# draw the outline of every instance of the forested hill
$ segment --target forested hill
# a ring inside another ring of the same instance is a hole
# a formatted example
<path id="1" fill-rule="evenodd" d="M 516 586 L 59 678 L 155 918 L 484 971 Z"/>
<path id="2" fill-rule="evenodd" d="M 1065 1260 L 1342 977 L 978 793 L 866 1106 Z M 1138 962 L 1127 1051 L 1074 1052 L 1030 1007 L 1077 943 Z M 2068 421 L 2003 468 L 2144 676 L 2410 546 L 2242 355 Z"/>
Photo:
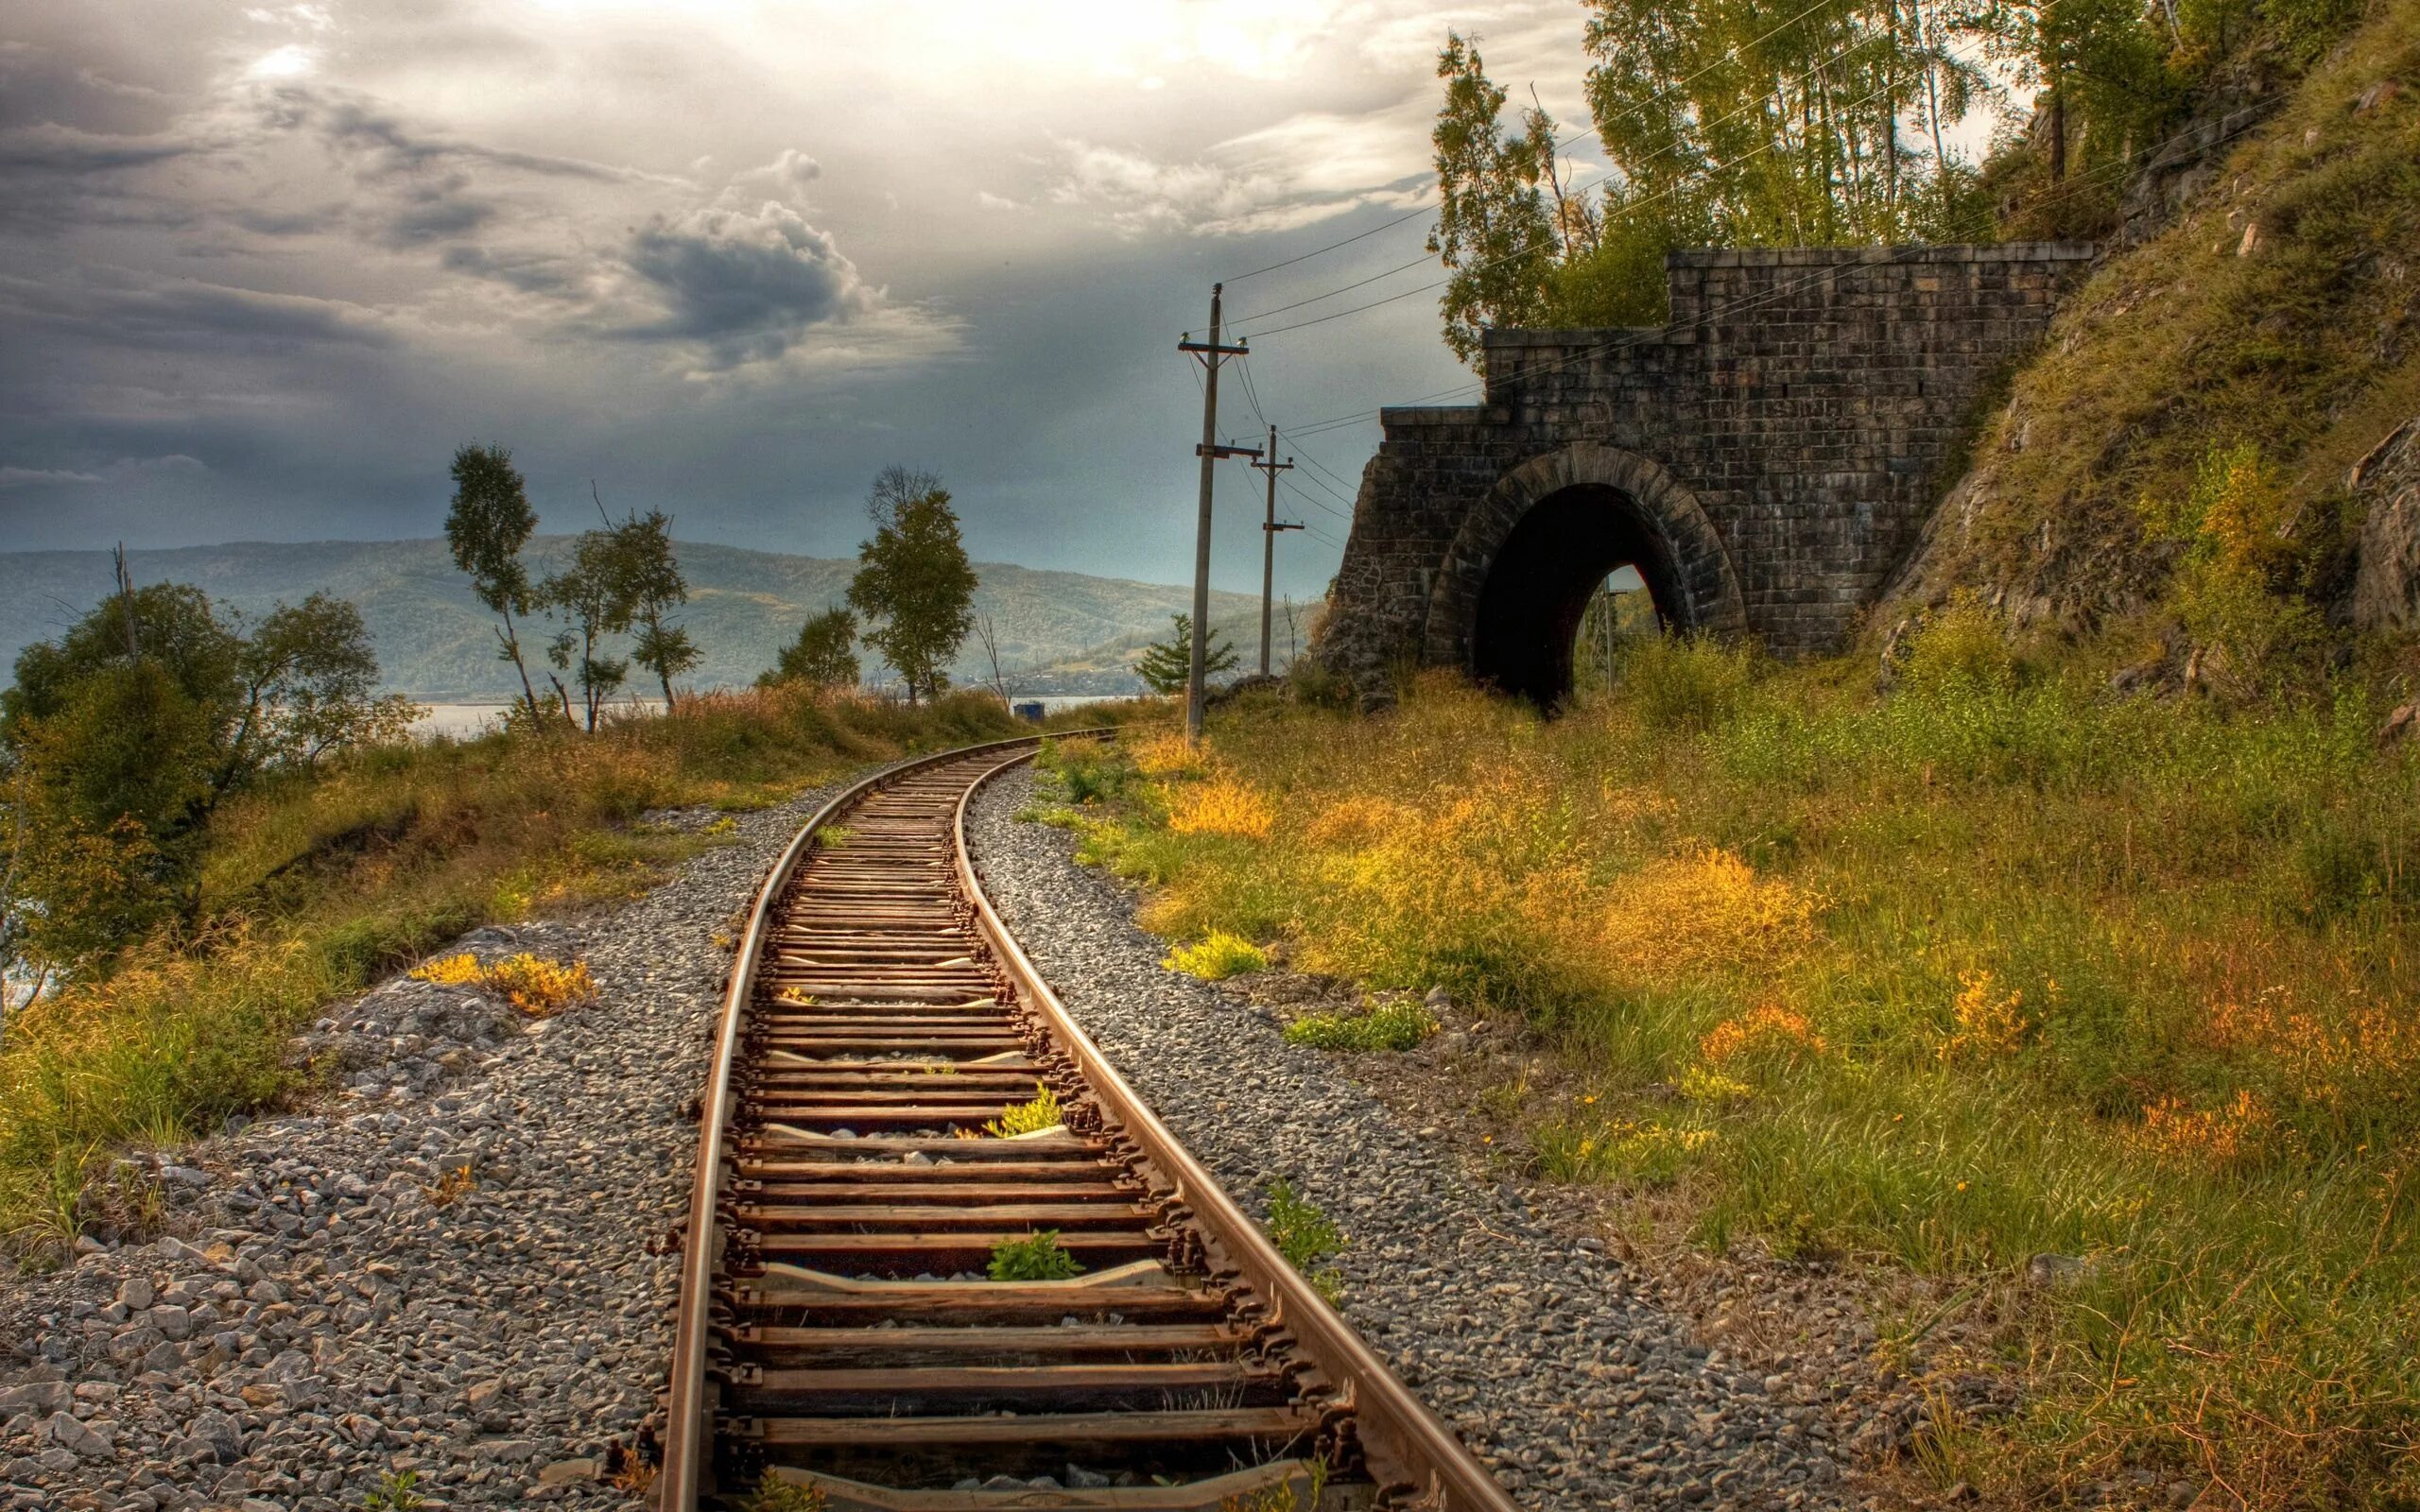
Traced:
<path id="1" fill-rule="evenodd" d="M 512 674 L 497 658 L 493 617 L 475 601 L 440 540 L 398 541 L 255 542 L 130 553 L 136 582 L 185 581 L 251 616 L 320 589 L 358 605 L 374 640 L 388 688 L 425 698 L 475 698 L 508 694 Z M 806 615 L 843 602 L 855 562 L 689 542 L 678 548 L 692 593 L 683 616 L 706 659 L 692 679 L 700 687 L 747 683 L 769 665 Z M 1068 663 L 1088 665 L 1104 644 L 1167 634 L 1169 615 L 1189 608 L 1190 589 L 980 562 L 977 611 L 994 617 L 1003 666 L 1012 671 Z M 112 566 L 105 552 L 0 553 L 0 665 L 11 664 L 25 644 L 54 637 L 109 591 Z M 1214 621 L 1240 620 L 1257 600 L 1224 593 L 1214 594 Z M 527 554 L 534 565 L 566 553 L 569 538 L 539 537 Z M 953 674 L 961 681 L 976 678 L 983 652 L 971 637 Z M 534 656 L 547 635 L 542 624 L 523 637 Z M 1056 691 L 1046 678 L 1031 680 L 1027 691 Z"/>

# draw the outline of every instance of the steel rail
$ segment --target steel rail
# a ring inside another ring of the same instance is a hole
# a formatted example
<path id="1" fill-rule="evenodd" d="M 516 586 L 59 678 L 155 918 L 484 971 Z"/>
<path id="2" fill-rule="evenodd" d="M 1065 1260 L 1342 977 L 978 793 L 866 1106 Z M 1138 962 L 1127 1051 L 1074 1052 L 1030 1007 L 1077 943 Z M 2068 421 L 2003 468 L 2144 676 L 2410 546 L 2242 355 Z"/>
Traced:
<path id="1" fill-rule="evenodd" d="M 1076 1060 L 1097 1099 L 1176 1190 L 1201 1229 L 1213 1277 L 1239 1274 L 1345 1391 L 1354 1415 L 1357 1441 L 1382 1488 L 1436 1512 L 1519 1512 L 1516 1506 L 1445 1425 L 1409 1390 L 1275 1247 L 1214 1178 L 1175 1138 L 1076 1021 L 1004 924 L 972 863 L 965 838 L 966 809 L 987 783 L 1036 754 L 1020 751 L 977 778 L 961 796 L 953 826 L 958 871 L 983 935 L 1029 1008 L 1040 1013 L 1063 1049 Z"/>
<path id="2" fill-rule="evenodd" d="M 1023 953 L 982 887 L 965 840 L 967 806 L 990 781 L 1035 757 L 1039 733 L 908 758 L 854 782 L 817 810 L 767 873 L 734 954 L 703 1096 L 653 1502 L 664 1512 L 689 1512 L 734 1490 L 715 1482 L 780 1444 L 840 1446 L 910 1462 L 939 1447 L 1078 1436 L 1132 1441 L 1159 1428 L 1189 1439 L 1306 1434 L 1317 1421 L 1321 1458 L 1353 1472 L 1337 1505 L 1512 1512 L 1515 1503 L 1279 1253 L 1109 1063 Z M 1109 1260 L 1167 1246 L 1164 1263 L 1201 1280 L 1177 1292 L 1116 1292 L 1125 1332 L 1104 1344 L 1077 1338 L 1028 1384 L 1015 1359 L 1053 1358 L 1052 1330 L 917 1328 L 965 1314 L 964 1282 L 876 1284 L 891 1299 L 879 1305 L 844 1276 L 773 1266 L 824 1288 L 818 1328 L 788 1327 L 750 1281 L 775 1251 L 867 1256 L 904 1246 L 935 1269 L 960 1268 L 996 1236 L 967 1228 L 1057 1217 L 1077 1225 L 1064 1245 Z M 962 1139 L 1009 1074 L 963 1058 L 957 1094 L 903 1089 L 903 1078 L 867 1060 L 917 1022 L 908 1040 L 960 1057 L 1016 1040 L 1071 1097 L 1067 1130 L 1025 1157 L 919 1129 L 938 1122 Z M 1261 1505 L 1263 1493 L 1319 1480 L 1305 1460 L 1243 1458 L 1224 1479 L 1069 1495 L 907 1491 L 783 1468 L 794 1485 L 827 1486 L 849 1506 L 1113 1505 L 1131 1508 Z M 931 1181 L 842 1174 L 856 1167 L 767 1160 L 756 1128 L 813 1141 L 791 1117 L 901 1131 L 870 1143 L 946 1152 Z M 1051 1404 L 1166 1381 L 1171 1388 L 1290 1380 L 1290 1406 L 1227 1412 L 1191 1410 L 1173 1396 L 1137 1416 L 1050 1417 Z M 899 835 L 903 812 L 931 828 L 895 881 L 869 851 L 841 847 L 838 871 L 820 862 L 819 835 L 861 810 L 873 817 L 852 833 Z M 844 979 L 828 1007 L 799 1013 L 801 923 L 823 932 L 809 948 Z M 967 955 L 942 961 L 896 939 L 945 906 Z M 984 972 L 1011 1026 L 976 1027 L 988 998 L 925 1009 L 936 988 L 960 993 Z M 956 1416 L 901 1418 L 895 1390 L 966 1401 Z M 898 1363 L 878 1372 L 810 1364 L 877 1347 Z M 1113 1180 L 1060 1160 L 1088 1145 L 1129 1173 Z M 932 1215 L 901 1232 L 886 1197 Z M 1123 1352 L 1126 1365 L 1080 1366 L 1084 1348 Z M 1008 1418 L 962 1415 L 986 1400 L 1011 1409 Z M 963 769 L 920 784 L 919 775 L 945 765 Z M 1006 1350 L 988 1366 L 968 1346 Z"/>
<path id="3" fill-rule="evenodd" d="M 725 1243 L 718 1213 L 726 1179 L 733 1110 L 733 1073 L 773 914 L 791 878 L 822 827 L 875 792 L 916 771 L 984 752 L 1041 744 L 1037 734 L 902 759 L 865 777 L 829 799 L 809 818 L 774 864 L 754 900 L 729 974 L 710 1072 L 700 1104 L 698 1154 L 683 1242 L 683 1258 L 659 1471 L 650 1494 L 665 1512 L 694 1512 L 713 1450 L 713 1403 L 706 1380 L 713 1289 Z"/>

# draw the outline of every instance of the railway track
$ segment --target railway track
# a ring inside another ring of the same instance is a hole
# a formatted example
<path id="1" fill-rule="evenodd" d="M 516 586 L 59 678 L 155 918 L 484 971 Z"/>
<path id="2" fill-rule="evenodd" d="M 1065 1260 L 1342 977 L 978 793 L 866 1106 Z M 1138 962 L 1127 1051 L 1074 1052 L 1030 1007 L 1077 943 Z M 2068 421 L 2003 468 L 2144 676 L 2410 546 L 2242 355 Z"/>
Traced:
<path id="1" fill-rule="evenodd" d="M 974 790 L 1038 749 L 1032 737 L 913 760 L 857 783 L 814 816 L 773 868 L 739 942 L 705 1095 L 655 1494 L 663 1512 L 746 1503 L 852 1512 L 958 1512 L 1032 1507 L 1269 1512 L 1419 1507 L 1443 1512 L 1511 1512 L 1514 1503 L 1285 1261 L 1105 1061 L 1002 927 L 965 856 L 961 816 Z M 997 1246 L 1046 1232 L 1080 1273 L 1061 1280 L 994 1280 L 987 1274 Z M 1010 1108 L 1037 1098 L 1039 1083 L 1058 1100 L 1058 1123 L 1013 1138 L 986 1132 Z"/>

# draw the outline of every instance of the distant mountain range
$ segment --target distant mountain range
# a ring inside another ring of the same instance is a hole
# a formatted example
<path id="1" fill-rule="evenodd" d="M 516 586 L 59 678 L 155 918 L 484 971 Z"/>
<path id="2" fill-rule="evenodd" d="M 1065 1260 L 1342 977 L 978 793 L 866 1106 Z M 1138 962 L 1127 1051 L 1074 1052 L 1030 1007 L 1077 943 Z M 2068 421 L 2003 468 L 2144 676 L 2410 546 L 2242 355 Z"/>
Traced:
<path id="1" fill-rule="evenodd" d="M 440 540 L 372 542 L 244 543 L 129 553 L 136 582 L 187 582 L 250 616 L 322 590 L 357 605 L 373 637 L 387 688 L 434 701 L 479 701 L 518 692 L 513 674 L 496 656 L 495 618 L 477 603 Z M 1190 609 L 1190 589 L 1003 564 L 977 563 L 977 610 L 993 617 L 1007 679 L 1015 694 L 1138 692 L 1130 665 L 1142 645 L 1168 634 L 1170 615 Z M 706 659 L 690 680 L 699 687 L 747 684 L 769 665 L 807 616 L 843 602 L 855 562 L 684 541 L 678 552 L 692 593 L 682 617 Z M 0 676 L 25 644 L 57 636 L 110 591 L 112 571 L 106 552 L 0 553 Z M 1257 647 L 1257 598 L 1216 592 L 1211 621 L 1249 662 Z M 960 683 L 990 679 L 983 648 L 970 636 L 952 672 Z M 569 537 L 539 537 L 526 555 L 534 564 L 568 554 Z M 523 633 L 525 649 L 536 661 L 550 632 L 542 624 Z M 1288 638 L 1281 616 L 1274 644 L 1282 662 Z"/>

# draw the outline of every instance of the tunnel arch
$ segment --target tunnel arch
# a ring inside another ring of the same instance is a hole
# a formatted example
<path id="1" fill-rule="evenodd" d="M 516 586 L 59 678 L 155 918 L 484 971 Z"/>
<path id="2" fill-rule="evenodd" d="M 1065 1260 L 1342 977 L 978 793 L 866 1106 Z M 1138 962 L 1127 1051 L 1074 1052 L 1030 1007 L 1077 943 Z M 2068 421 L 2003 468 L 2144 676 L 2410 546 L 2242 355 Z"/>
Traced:
<path id="1" fill-rule="evenodd" d="M 1589 594 L 1614 567 L 1636 566 L 1668 629 L 1727 636 L 1746 633 L 1747 618 L 1741 588 L 1723 542 L 1696 499 L 1663 466 L 1636 454 L 1596 443 L 1578 443 L 1529 460 L 1508 471 L 1466 517 L 1443 559 L 1430 595 L 1425 661 L 1461 667 L 1485 682 L 1549 705 L 1569 692 L 1573 637 Z"/>

